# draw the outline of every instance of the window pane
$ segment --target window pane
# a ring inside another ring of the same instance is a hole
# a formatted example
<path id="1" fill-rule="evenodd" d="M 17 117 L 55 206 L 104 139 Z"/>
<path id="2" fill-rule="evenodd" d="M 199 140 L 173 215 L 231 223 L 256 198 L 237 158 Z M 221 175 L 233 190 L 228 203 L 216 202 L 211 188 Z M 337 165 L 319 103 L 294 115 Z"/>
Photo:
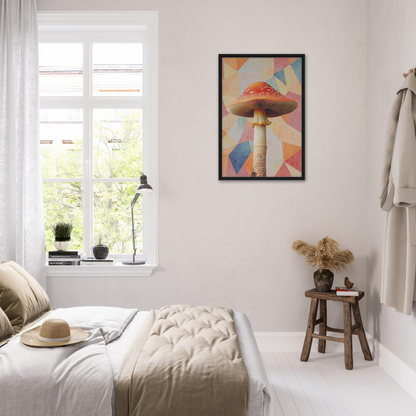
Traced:
<path id="1" fill-rule="evenodd" d="M 82 183 L 71 182 L 43 182 L 43 189 L 44 210 L 45 232 L 45 242 L 47 250 L 54 250 L 54 235 L 51 227 L 58 222 L 69 222 L 73 224 L 73 229 L 71 239 L 72 243 L 71 248 L 76 249 L 82 249 L 83 243 L 83 214 L 82 191 Z"/>
<path id="2" fill-rule="evenodd" d="M 93 44 L 93 96 L 143 96 L 143 71 L 142 44 L 135 43 L 123 44 L 111 44 Z"/>
<path id="3" fill-rule="evenodd" d="M 103 244 L 110 244 L 110 252 L 115 254 L 132 253 L 133 249 L 131 225 L 131 215 L 130 204 L 134 196 L 138 183 L 104 182 L 94 183 L 94 241 L 100 234 L 103 238 Z M 142 209 L 142 198 L 140 195 L 134 208 L 136 245 L 138 255 L 143 252 Z"/>
<path id="4" fill-rule="evenodd" d="M 83 96 L 83 44 L 45 44 L 39 44 L 39 68 L 40 96 Z"/>
<path id="5" fill-rule="evenodd" d="M 136 178 L 140 177 L 142 170 L 143 153 L 142 134 L 142 110 L 131 109 L 123 110 L 96 109 L 93 114 L 94 120 L 93 140 L 94 150 L 94 178 Z"/>
<path id="6" fill-rule="evenodd" d="M 40 135 L 42 164 L 42 178 L 82 178 L 83 172 L 82 148 L 83 126 L 83 114 L 81 109 L 42 109 L 40 112 Z"/>

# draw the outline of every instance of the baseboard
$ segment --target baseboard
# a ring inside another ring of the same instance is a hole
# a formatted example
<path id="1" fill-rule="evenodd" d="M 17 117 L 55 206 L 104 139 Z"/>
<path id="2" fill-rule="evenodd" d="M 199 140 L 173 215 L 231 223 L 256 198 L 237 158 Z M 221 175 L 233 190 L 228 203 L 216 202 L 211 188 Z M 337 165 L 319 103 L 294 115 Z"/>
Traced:
<path id="1" fill-rule="evenodd" d="M 375 362 L 413 398 L 416 400 L 416 372 L 380 343 L 369 334 L 367 334 L 368 342 L 374 358 Z M 254 334 L 258 345 L 261 352 L 294 352 L 301 353 L 305 336 L 305 332 L 255 332 Z M 342 352 L 344 345 L 341 343 L 327 342 L 327 352 Z M 354 351 L 360 351 L 360 347 L 358 337 L 353 336 L 353 347 Z M 313 345 L 316 349 L 317 340 L 314 340 Z M 339 334 L 334 334 L 334 336 L 339 336 Z"/>
<path id="2" fill-rule="evenodd" d="M 375 362 L 411 396 L 412 398 L 416 400 L 416 372 L 378 341 L 368 334 L 367 337 Z"/>

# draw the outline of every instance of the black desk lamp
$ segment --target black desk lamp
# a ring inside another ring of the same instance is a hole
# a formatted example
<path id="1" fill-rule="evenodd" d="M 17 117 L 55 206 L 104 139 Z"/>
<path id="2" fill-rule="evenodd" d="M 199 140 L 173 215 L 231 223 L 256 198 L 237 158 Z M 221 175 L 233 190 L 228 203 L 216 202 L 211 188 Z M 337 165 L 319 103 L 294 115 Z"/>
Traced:
<path id="1" fill-rule="evenodd" d="M 147 176 L 142 173 L 140 180 L 140 185 L 137 187 L 135 195 L 131 203 L 132 230 L 133 246 L 133 257 L 132 261 L 121 262 L 126 265 L 140 265 L 145 264 L 145 260 L 141 260 L 135 261 L 136 252 L 135 239 L 134 216 L 134 207 L 140 195 L 140 194 L 152 192 L 153 190 L 151 186 L 147 182 Z"/>

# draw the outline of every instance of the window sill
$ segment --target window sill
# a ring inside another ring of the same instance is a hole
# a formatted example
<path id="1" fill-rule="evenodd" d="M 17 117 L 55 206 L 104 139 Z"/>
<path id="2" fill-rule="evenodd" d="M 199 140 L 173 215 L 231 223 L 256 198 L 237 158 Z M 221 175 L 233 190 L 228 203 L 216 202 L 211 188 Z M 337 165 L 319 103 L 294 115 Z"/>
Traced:
<path id="1" fill-rule="evenodd" d="M 51 266 L 45 265 L 45 271 L 46 277 L 120 277 L 147 277 L 151 275 L 153 271 L 157 266 L 156 264 L 133 265 L 124 265 L 120 263 L 116 263 L 115 265 L 106 267 L 102 266 Z"/>

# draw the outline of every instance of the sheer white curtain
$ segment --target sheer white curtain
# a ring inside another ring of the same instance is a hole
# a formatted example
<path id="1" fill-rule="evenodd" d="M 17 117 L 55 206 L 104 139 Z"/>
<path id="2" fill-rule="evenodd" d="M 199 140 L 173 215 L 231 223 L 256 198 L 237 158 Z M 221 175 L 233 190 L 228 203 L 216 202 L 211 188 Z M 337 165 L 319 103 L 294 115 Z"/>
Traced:
<path id="1" fill-rule="evenodd" d="M 0 260 L 14 260 L 27 270 L 44 285 L 43 267 L 45 256 L 43 222 L 42 189 L 40 167 L 40 147 L 38 133 L 39 124 L 38 87 L 38 52 L 36 0 L 0 0 L 0 162 Z"/>

